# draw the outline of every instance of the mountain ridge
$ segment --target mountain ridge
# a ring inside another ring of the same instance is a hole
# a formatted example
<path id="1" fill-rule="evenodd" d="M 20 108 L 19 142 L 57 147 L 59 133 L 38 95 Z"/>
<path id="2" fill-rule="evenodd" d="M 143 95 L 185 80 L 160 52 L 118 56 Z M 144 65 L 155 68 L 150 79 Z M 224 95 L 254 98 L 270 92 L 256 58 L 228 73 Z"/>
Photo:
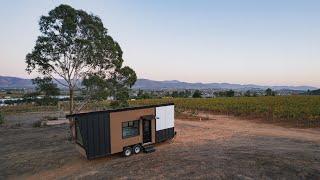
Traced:
<path id="1" fill-rule="evenodd" d="M 240 90 L 261 89 L 265 89 L 270 88 L 274 90 L 281 90 L 285 89 L 294 90 L 298 90 L 303 91 L 320 89 L 312 86 L 268 86 L 252 84 L 244 84 L 222 83 L 203 83 L 199 82 L 195 83 L 185 82 L 177 80 L 170 80 L 158 81 L 146 79 L 142 78 L 143 79 L 138 79 L 133 88 L 136 89 L 152 90 L 171 89 L 227 89 Z M 34 86 L 31 81 L 31 79 L 22 78 L 9 76 L 0 76 L 0 88 L 33 88 Z"/>
<path id="2" fill-rule="evenodd" d="M 261 89 L 265 89 L 270 88 L 274 90 L 281 90 L 285 89 L 294 90 L 301 90 L 305 91 L 310 90 L 315 90 L 320 88 L 310 86 L 270 86 L 251 84 L 244 84 L 222 83 L 200 83 L 202 82 L 193 83 L 185 82 L 174 80 L 157 81 L 146 79 L 138 79 L 134 86 L 135 89 L 229 89 L 240 90 Z"/>

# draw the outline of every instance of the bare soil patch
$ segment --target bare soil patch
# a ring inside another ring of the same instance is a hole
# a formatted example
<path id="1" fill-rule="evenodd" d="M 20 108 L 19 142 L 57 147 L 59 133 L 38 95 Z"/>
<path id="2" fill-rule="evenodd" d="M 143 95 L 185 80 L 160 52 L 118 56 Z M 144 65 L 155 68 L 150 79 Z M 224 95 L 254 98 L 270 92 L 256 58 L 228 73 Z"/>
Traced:
<path id="1" fill-rule="evenodd" d="M 193 121 L 182 119 L 176 119 L 176 125 L 177 137 L 172 141 L 163 143 L 156 146 L 156 152 L 149 154 L 140 154 L 125 158 L 118 154 L 105 158 L 89 161 L 82 158 L 76 150 L 73 143 L 68 140 L 69 135 L 68 125 L 64 124 L 37 128 L 30 126 L 37 118 L 41 118 L 41 114 L 32 113 L 12 116 L 13 123 L 19 122 L 25 125 L 11 129 L 9 125 L 0 127 L 0 179 L 14 178 L 12 179 L 45 179 L 96 178 L 147 179 L 172 178 L 187 179 L 193 178 L 240 179 L 320 179 L 320 129 L 303 129 L 289 128 L 239 119 L 230 116 L 216 115 L 206 115 L 213 120 L 201 121 Z M 11 117 L 7 116 L 6 122 L 11 123 Z M 47 115 L 43 112 L 42 116 Z"/>

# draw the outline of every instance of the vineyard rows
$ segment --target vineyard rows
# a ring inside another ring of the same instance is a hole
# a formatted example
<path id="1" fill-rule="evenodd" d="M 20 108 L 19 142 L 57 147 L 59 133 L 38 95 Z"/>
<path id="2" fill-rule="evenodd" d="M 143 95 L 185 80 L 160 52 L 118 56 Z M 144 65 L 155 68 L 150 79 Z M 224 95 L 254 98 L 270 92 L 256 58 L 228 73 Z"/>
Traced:
<path id="1" fill-rule="evenodd" d="M 213 98 L 207 99 L 201 98 L 197 99 L 191 98 L 162 99 L 147 99 L 130 101 L 130 105 L 137 105 L 154 104 L 174 102 L 178 111 L 192 110 L 195 111 L 208 111 L 219 114 L 229 114 L 237 116 L 259 118 L 274 122 L 285 122 L 294 123 L 298 126 L 311 127 L 320 127 L 320 96 L 279 96 L 271 97 L 244 97 L 222 98 Z"/>

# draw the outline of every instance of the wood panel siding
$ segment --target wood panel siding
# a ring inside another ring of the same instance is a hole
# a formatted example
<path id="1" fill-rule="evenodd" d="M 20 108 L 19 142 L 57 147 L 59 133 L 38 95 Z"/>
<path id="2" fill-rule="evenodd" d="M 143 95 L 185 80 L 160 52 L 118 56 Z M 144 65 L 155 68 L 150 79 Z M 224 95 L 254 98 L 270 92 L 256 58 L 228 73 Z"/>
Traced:
<path id="1" fill-rule="evenodd" d="M 123 151 L 123 147 L 130 146 L 135 144 L 142 143 L 143 139 L 142 123 L 141 119 L 140 121 L 141 116 L 150 115 L 155 115 L 155 109 L 153 108 L 147 108 L 145 109 L 139 109 L 126 111 L 112 112 L 110 114 L 110 130 L 111 150 L 111 154 L 121 152 Z M 133 121 L 135 120 L 140 120 L 139 127 L 140 132 L 138 136 L 123 139 L 122 136 L 122 122 Z M 151 123 L 152 125 L 152 141 L 154 144 L 155 140 L 155 122 L 153 119 Z"/>

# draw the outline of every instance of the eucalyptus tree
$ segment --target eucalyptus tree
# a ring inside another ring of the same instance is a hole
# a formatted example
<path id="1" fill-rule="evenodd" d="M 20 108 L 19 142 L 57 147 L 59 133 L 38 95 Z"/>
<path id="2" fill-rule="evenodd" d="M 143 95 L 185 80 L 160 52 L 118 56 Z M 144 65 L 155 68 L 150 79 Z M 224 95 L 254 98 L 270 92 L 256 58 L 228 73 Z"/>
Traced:
<path id="1" fill-rule="evenodd" d="M 36 91 L 40 94 L 43 93 L 44 95 L 44 96 L 48 97 L 52 96 L 56 96 L 60 95 L 60 91 L 56 84 L 52 82 L 52 79 L 47 77 L 43 78 L 38 78 L 40 77 L 33 79 L 32 78 L 32 83 L 37 86 L 35 87 Z"/>
<path id="2" fill-rule="evenodd" d="M 107 30 L 99 17 L 88 13 L 82 10 L 77 10 L 68 5 L 60 5 L 49 12 L 47 16 L 41 16 L 39 23 L 41 35 L 39 35 L 32 51 L 26 55 L 27 73 L 37 72 L 42 76 L 51 78 L 61 85 L 65 87 L 69 90 L 70 101 L 69 106 L 70 113 L 74 113 L 74 92 L 82 81 L 94 77 L 101 79 L 101 81 L 91 81 L 90 87 L 108 88 L 106 83 L 112 80 L 116 80 L 117 84 L 129 86 L 133 85 L 136 79 L 135 71 L 128 67 L 123 67 L 123 53 L 118 43 L 109 35 Z M 130 82 L 123 80 L 130 79 Z M 95 82 L 100 82 L 94 85 Z"/>

